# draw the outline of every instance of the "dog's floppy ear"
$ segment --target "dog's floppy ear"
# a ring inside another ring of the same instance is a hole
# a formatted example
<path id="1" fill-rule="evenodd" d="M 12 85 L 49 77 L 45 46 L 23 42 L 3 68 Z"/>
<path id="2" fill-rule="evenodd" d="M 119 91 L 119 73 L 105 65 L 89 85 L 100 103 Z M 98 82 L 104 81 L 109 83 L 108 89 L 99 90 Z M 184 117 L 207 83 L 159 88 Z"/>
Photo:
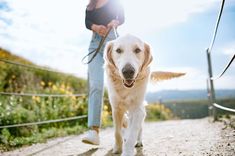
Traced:
<path id="1" fill-rule="evenodd" d="M 112 56 L 112 52 L 111 54 L 113 47 L 113 43 L 112 42 L 108 42 L 106 45 L 105 49 L 105 53 L 104 58 L 107 63 L 113 66 L 115 66 Z"/>
<path id="2" fill-rule="evenodd" d="M 145 56 L 143 64 L 141 70 L 143 70 L 147 68 L 151 62 L 152 62 L 153 58 L 151 54 L 151 50 L 149 45 L 146 43 L 144 43 L 144 54 Z"/>

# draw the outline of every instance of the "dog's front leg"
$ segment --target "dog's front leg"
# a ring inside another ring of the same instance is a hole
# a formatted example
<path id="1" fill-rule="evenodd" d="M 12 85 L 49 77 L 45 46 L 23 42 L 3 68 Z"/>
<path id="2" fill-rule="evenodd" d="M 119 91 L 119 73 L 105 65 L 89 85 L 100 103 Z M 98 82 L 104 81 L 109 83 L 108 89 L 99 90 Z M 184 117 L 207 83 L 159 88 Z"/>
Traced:
<path id="1" fill-rule="evenodd" d="M 142 138 L 142 127 L 141 127 L 138 134 L 137 142 L 135 146 L 136 147 L 143 147 Z"/>
<path id="2" fill-rule="evenodd" d="M 122 147 L 123 141 L 121 133 L 121 130 L 123 123 L 124 110 L 123 110 L 119 108 L 115 108 L 114 110 L 113 108 L 112 116 L 113 114 L 113 119 L 115 131 L 115 144 L 113 149 L 113 153 L 118 154 L 122 152 Z"/>
<path id="3" fill-rule="evenodd" d="M 140 132 L 141 130 L 142 132 L 142 124 L 143 124 L 146 113 L 144 107 L 139 107 L 132 111 L 131 116 L 131 120 L 130 126 L 128 130 L 129 132 L 126 142 L 124 143 L 122 156 L 133 156 L 134 154 L 134 148 L 137 141 L 138 136 Z"/>

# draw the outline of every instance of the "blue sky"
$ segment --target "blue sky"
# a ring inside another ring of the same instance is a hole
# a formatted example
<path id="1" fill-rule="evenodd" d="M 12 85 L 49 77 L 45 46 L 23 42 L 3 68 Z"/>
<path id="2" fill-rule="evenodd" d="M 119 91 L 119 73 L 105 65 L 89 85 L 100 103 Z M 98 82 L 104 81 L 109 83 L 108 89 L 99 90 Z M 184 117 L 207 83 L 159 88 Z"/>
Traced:
<path id="1" fill-rule="evenodd" d="M 152 70 L 160 70 L 182 72 L 187 72 L 186 76 L 168 81 L 164 81 L 153 85 L 149 85 L 149 91 L 168 89 L 177 89 L 181 90 L 188 89 L 205 89 L 206 85 L 207 70 L 207 66 L 205 50 L 210 44 L 221 2 L 220 0 L 179 0 L 175 1 L 169 0 L 150 0 L 146 1 L 142 0 L 121 0 L 125 10 L 126 18 L 126 22 L 118 30 L 121 36 L 127 33 L 134 34 L 151 45 L 154 58 L 152 65 Z M 11 51 L 13 53 L 24 57 L 40 65 L 48 66 L 69 73 L 76 73 L 78 76 L 86 78 L 87 74 L 87 66 L 81 63 L 81 58 L 87 53 L 87 49 L 91 36 L 91 32 L 86 29 L 84 24 L 85 10 L 88 1 L 78 0 L 0 0 L 0 46 Z M 217 38 L 212 53 L 213 72 L 215 76 L 220 73 L 235 51 L 235 0 L 227 0 L 225 6 L 220 25 Z M 235 62 L 232 66 L 221 79 L 215 82 L 216 89 L 235 89 Z"/>

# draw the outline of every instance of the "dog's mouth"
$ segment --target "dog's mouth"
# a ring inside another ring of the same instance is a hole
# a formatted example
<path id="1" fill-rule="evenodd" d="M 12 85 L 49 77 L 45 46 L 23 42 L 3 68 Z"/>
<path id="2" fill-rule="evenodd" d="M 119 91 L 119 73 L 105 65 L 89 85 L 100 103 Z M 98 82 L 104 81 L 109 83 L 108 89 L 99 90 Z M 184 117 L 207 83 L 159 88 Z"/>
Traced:
<path id="1" fill-rule="evenodd" d="M 134 86 L 135 80 L 123 80 L 123 83 L 125 87 L 130 88 Z"/>

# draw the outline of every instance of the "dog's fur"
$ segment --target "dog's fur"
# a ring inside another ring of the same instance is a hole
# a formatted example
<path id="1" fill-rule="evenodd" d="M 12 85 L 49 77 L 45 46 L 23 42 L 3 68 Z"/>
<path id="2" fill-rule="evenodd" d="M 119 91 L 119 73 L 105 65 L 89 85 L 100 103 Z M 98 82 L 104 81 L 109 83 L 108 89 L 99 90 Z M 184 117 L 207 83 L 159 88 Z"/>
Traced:
<path id="1" fill-rule="evenodd" d="M 113 153 L 121 153 L 122 151 L 123 138 L 121 132 L 122 126 L 126 124 L 124 116 L 125 113 L 128 112 L 128 123 L 127 132 L 123 148 L 123 152 L 122 155 L 134 155 L 134 148 L 135 144 L 141 145 L 141 135 L 142 124 L 146 115 L 145 108 L 143 104 L 145 94 L 148 81 L 150 74 L 150 69 L 149 65 L 152 61 L 152 57 L 149 45 L 145 43 L 136 37 L 131 35 L 127 35 L 110 42 L 106 45 L 104 57 L 105 59 L 105 68 L 107 75 L 107 86 L 109 95 L 109 99 L 112 107 L 112 111 L 113 119 L 115 130 L 115 144 L 113 149 Z M 132 66 L 135 72 L 131 81 L 126 80 L 124 75 L 122 71 L 127 65 Z"/>
<path id="2" fill-rule="evenodd" d="M 105 63 L 104 67 L 106 72 L 107 78 L 107 86 L 108 90 L 109 98 L 112 108 L 113 121 L 115 129 L 115 144 L 113 149 L 113 153 L 122 153 L 123 156 L 130 156 L 134 155 L 134 145 L 141 146 L 142 144 L 142 125 L 144 121 L 146 114 L 145 108 L 143 103 L 148 81 L 150 76 L 150 66 L 149 66 L 152 61 L 152 57 L 151 53 L 150 46 L 136 37 L 131 35 L 127 35 L 118 38 L 114 40 L 107 43 L 104 54 Z M 122 128 L 127 126 L 124 139 L 122 133 Z M 165 76 L 167 80 L 172 74 L 168 72 Z M 153 75 L 157 77 L 159 72 L 155 72 Z M 126 117 L 125 119 L 126 113 L 128 116 L 128 122 L 126 122 Z M 161 76 L 164 72 L 160 72 Z M 177 77 L 177 75 L 173 75 L 173 77 Z M 161 80 L 165 78 L 160 77 Z"/>

